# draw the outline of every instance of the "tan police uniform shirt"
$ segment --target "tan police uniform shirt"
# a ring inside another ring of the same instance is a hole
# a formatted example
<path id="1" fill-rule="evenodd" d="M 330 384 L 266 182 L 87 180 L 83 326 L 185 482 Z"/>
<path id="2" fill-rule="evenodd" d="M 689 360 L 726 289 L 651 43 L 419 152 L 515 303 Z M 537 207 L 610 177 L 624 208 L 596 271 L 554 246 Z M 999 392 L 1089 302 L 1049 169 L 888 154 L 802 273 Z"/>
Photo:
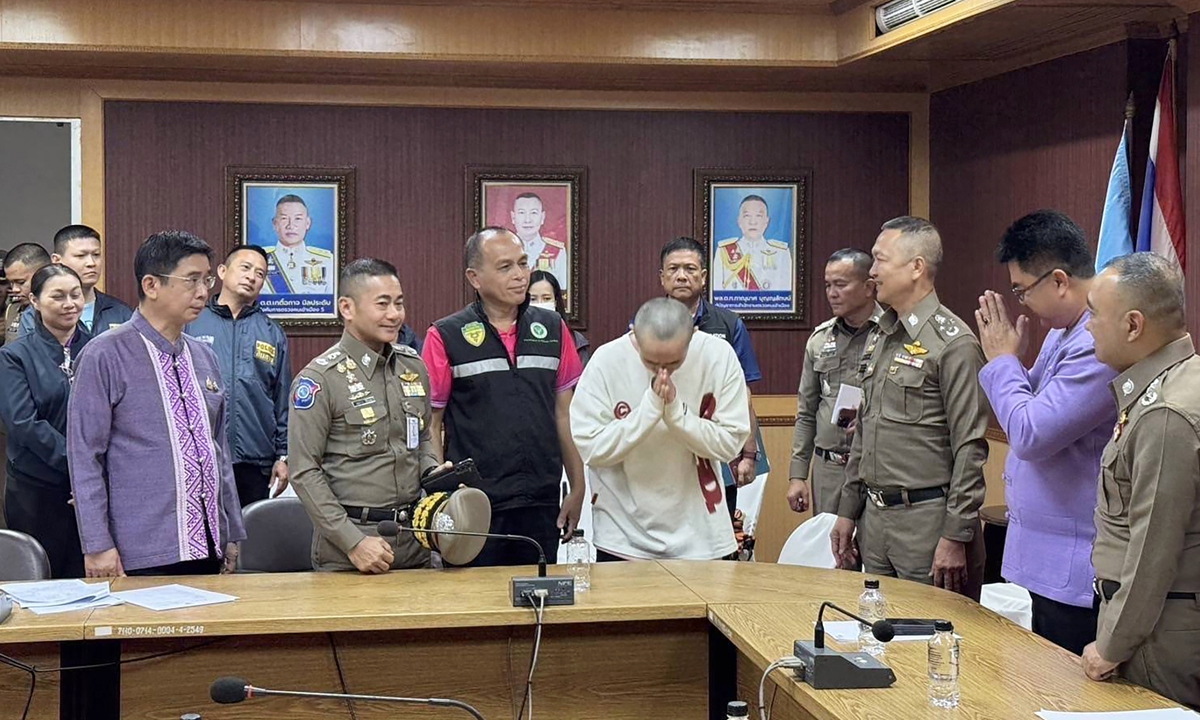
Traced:
<path id="1" fill-rule="evenodd" d="M 832 412 L 842 383 L 858 385 L 857 372 L 867 338 L 883 313 L 882 307 L 876 306 L 869 320 L 857 329 L 851 329 L 841 318 L 833 318 L 817 326 L 807 342 L 798 394 L 798 408 L 795 426 L 789 477 L 807 479 L 814 449 L 818 448 L 829 452 L 847 453 L 850 445 L 846 430 L 833 423 Z"/>
<path id="2" fill-rule="evenodd" d="M 372 508 L 389 508 L 411 504 L 420 498 L 420 473 L 438 465 L 437 450 L 430 438 L 429 378 L 425 364 L 412 348 L 397 344 L 386 346 L 382 354 L 373 352 L 347 332 L 335 346 L 309 363 L 293 380 L 289 417 L 288 443 L 291 480 L 320 534 L 347 555 L 367 534 L 348 518 L 343 505 Z"/>
<path id="3" fill-rule="evenodd" d="M 1097 643 L 1099 654 L 1110 662 L 1125 662 L 1155 633 L 1168 602 L 1191 606 L 1191 628 L 1173 628 L 1178 642 L 1200 647 L 1200 607 L 1193 601 L 1167 601 L 1168 591 L 1200 593 L 1200 357 L 1196 356 L 1190 335 L 1171 342 L 1112 381 L 1119 411 L 1115 433 L 1103 452 L 1095 522 L 1097 530 L 1092 559 L 1097 578 L 1122 583 L 1112 598 L 1101 606 Z M 1200 666 L 1185 671 L 1200 676 Z"/>
<path id="4" fill-rule="evenodd" d="M 893 308 L 880 317 L 879 328 L 869 337 L 860 366 L 864 390 L 864 404 L 858 420 L 838 512 L 840 516 L 856 520 L 862 515 L 869 489 L 917 489 L 944 486 L 947 490 L 946 511 L 940 537 L 959 542 L 971 542 L 979 526 L 978 512 L 985 495 L 983 468 L 987 458 L 988 403 L 977 378 L 985 360 L 980 344 L 965 323 L 939 302 L 936 293 L 931 293 L 901 318 Z"/>

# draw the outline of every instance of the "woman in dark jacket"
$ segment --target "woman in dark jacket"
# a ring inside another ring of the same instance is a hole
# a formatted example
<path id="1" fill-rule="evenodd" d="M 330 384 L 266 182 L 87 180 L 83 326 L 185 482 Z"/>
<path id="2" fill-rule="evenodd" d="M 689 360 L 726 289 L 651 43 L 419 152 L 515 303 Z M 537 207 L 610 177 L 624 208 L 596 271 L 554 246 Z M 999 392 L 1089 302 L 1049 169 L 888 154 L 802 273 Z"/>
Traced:
<path id="1" fill-rule="evenodd" d="M 531 273 L 528 293 L 531 305 L 554 311 L 564 318 L 564 307 L 561 287 L 557 279 L 552 273 L 542 270 L 536 270 Z M 572 337 L 582 364 L 586 365 L 590 355 L 590 345 L 586 337 L 577 331 L 572 330 Z"/>
<path id="2" fill-rule="evenodd" d="M 61 265 L 47 265 L 33 275 L 30 298 L 35 309 L 36 331 L 0 349 L 0 416 L 7 431 L 7 481 L 5 511 L 8 528 L 33 536 L 48 553 L 53 578 L 84 577 L 84 566 L 75 513 L 72 504 L 66 449 L 66 419 L 74 359 L 90 337 L 78 323 L 85 301 L 77 273 Z"/>

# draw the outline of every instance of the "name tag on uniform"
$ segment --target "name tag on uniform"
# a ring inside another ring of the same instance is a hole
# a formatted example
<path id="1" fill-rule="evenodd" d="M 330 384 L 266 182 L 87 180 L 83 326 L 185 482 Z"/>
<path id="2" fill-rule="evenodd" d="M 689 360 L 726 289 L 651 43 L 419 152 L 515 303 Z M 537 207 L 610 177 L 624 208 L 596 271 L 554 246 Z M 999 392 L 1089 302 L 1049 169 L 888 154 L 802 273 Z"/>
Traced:
<path id="1" fill-rule="evenodd" d="M 909 356 L 902 353 L 897 353 L 894 358 L 894 362 L 904 365 L 919 369 L 923 367 L 924 361 L 923 359 Z"/>
<path id="2" fill-rule="evenodd" d="M 269 364 L 274 364 L 276 357 L 276 348 L 271 344 L 261 341 L 255 341 L 255 358 Z"/>
<path id="3" fill-rule="evenodd" d="M 420 424 L 418 418 L 411 416 L 406 416 L 406 447 L 410 450 L 416 450 L 419 444 Z"/>

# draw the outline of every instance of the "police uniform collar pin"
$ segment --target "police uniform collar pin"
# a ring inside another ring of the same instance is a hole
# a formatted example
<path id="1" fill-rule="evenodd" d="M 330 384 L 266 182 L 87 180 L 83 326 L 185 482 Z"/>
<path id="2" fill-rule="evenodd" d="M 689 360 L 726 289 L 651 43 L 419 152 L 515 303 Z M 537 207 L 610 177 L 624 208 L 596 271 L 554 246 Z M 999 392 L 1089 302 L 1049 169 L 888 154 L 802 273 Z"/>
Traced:
<path id="1" fill-rule="evenodd" d="M 369 353 L 364 353 L 361 359 L 361 361 L 364 367 L 369 367 L 371 363 L 371 358 Z"/>
<path id="2" fill-rule="evenodd" d="M 915 327 L 918 324 L 919 320 L 918 316 L 914 313 L 908 316 L 907 321 L 909 324 Z"/>
<path id="3" fill-rule="evenodd" d="M 1127 379 L 1122 386 L 1122 391 L 1125 396 L 1128 396 L 1134 392 L 1135 386 L 1132 379 Z"/>

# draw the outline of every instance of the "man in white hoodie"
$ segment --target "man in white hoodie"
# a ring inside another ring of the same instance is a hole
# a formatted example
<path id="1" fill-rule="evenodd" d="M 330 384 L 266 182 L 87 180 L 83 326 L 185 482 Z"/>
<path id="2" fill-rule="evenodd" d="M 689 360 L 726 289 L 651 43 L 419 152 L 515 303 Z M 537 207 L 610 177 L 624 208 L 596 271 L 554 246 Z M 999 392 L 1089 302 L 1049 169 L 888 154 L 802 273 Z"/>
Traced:
<path id="1" fill-rule="evenodd" d="M 670 298 L 658 298 L 645 303 L 637 312 L 631 332 L 598 348 L 579 381 L 571 408 L 571 426 L 575 443 L 589 469 L 593 491 L 594 539 L 599 560 L 640 559 L 718 559 L 735 554 L 737 546 L 724 497 L 719 466 L 739 454 L 750 432 L 746 383 L 736 355 L 728 342 L 693 329 L 693 318 L 684 305 Z"/>

